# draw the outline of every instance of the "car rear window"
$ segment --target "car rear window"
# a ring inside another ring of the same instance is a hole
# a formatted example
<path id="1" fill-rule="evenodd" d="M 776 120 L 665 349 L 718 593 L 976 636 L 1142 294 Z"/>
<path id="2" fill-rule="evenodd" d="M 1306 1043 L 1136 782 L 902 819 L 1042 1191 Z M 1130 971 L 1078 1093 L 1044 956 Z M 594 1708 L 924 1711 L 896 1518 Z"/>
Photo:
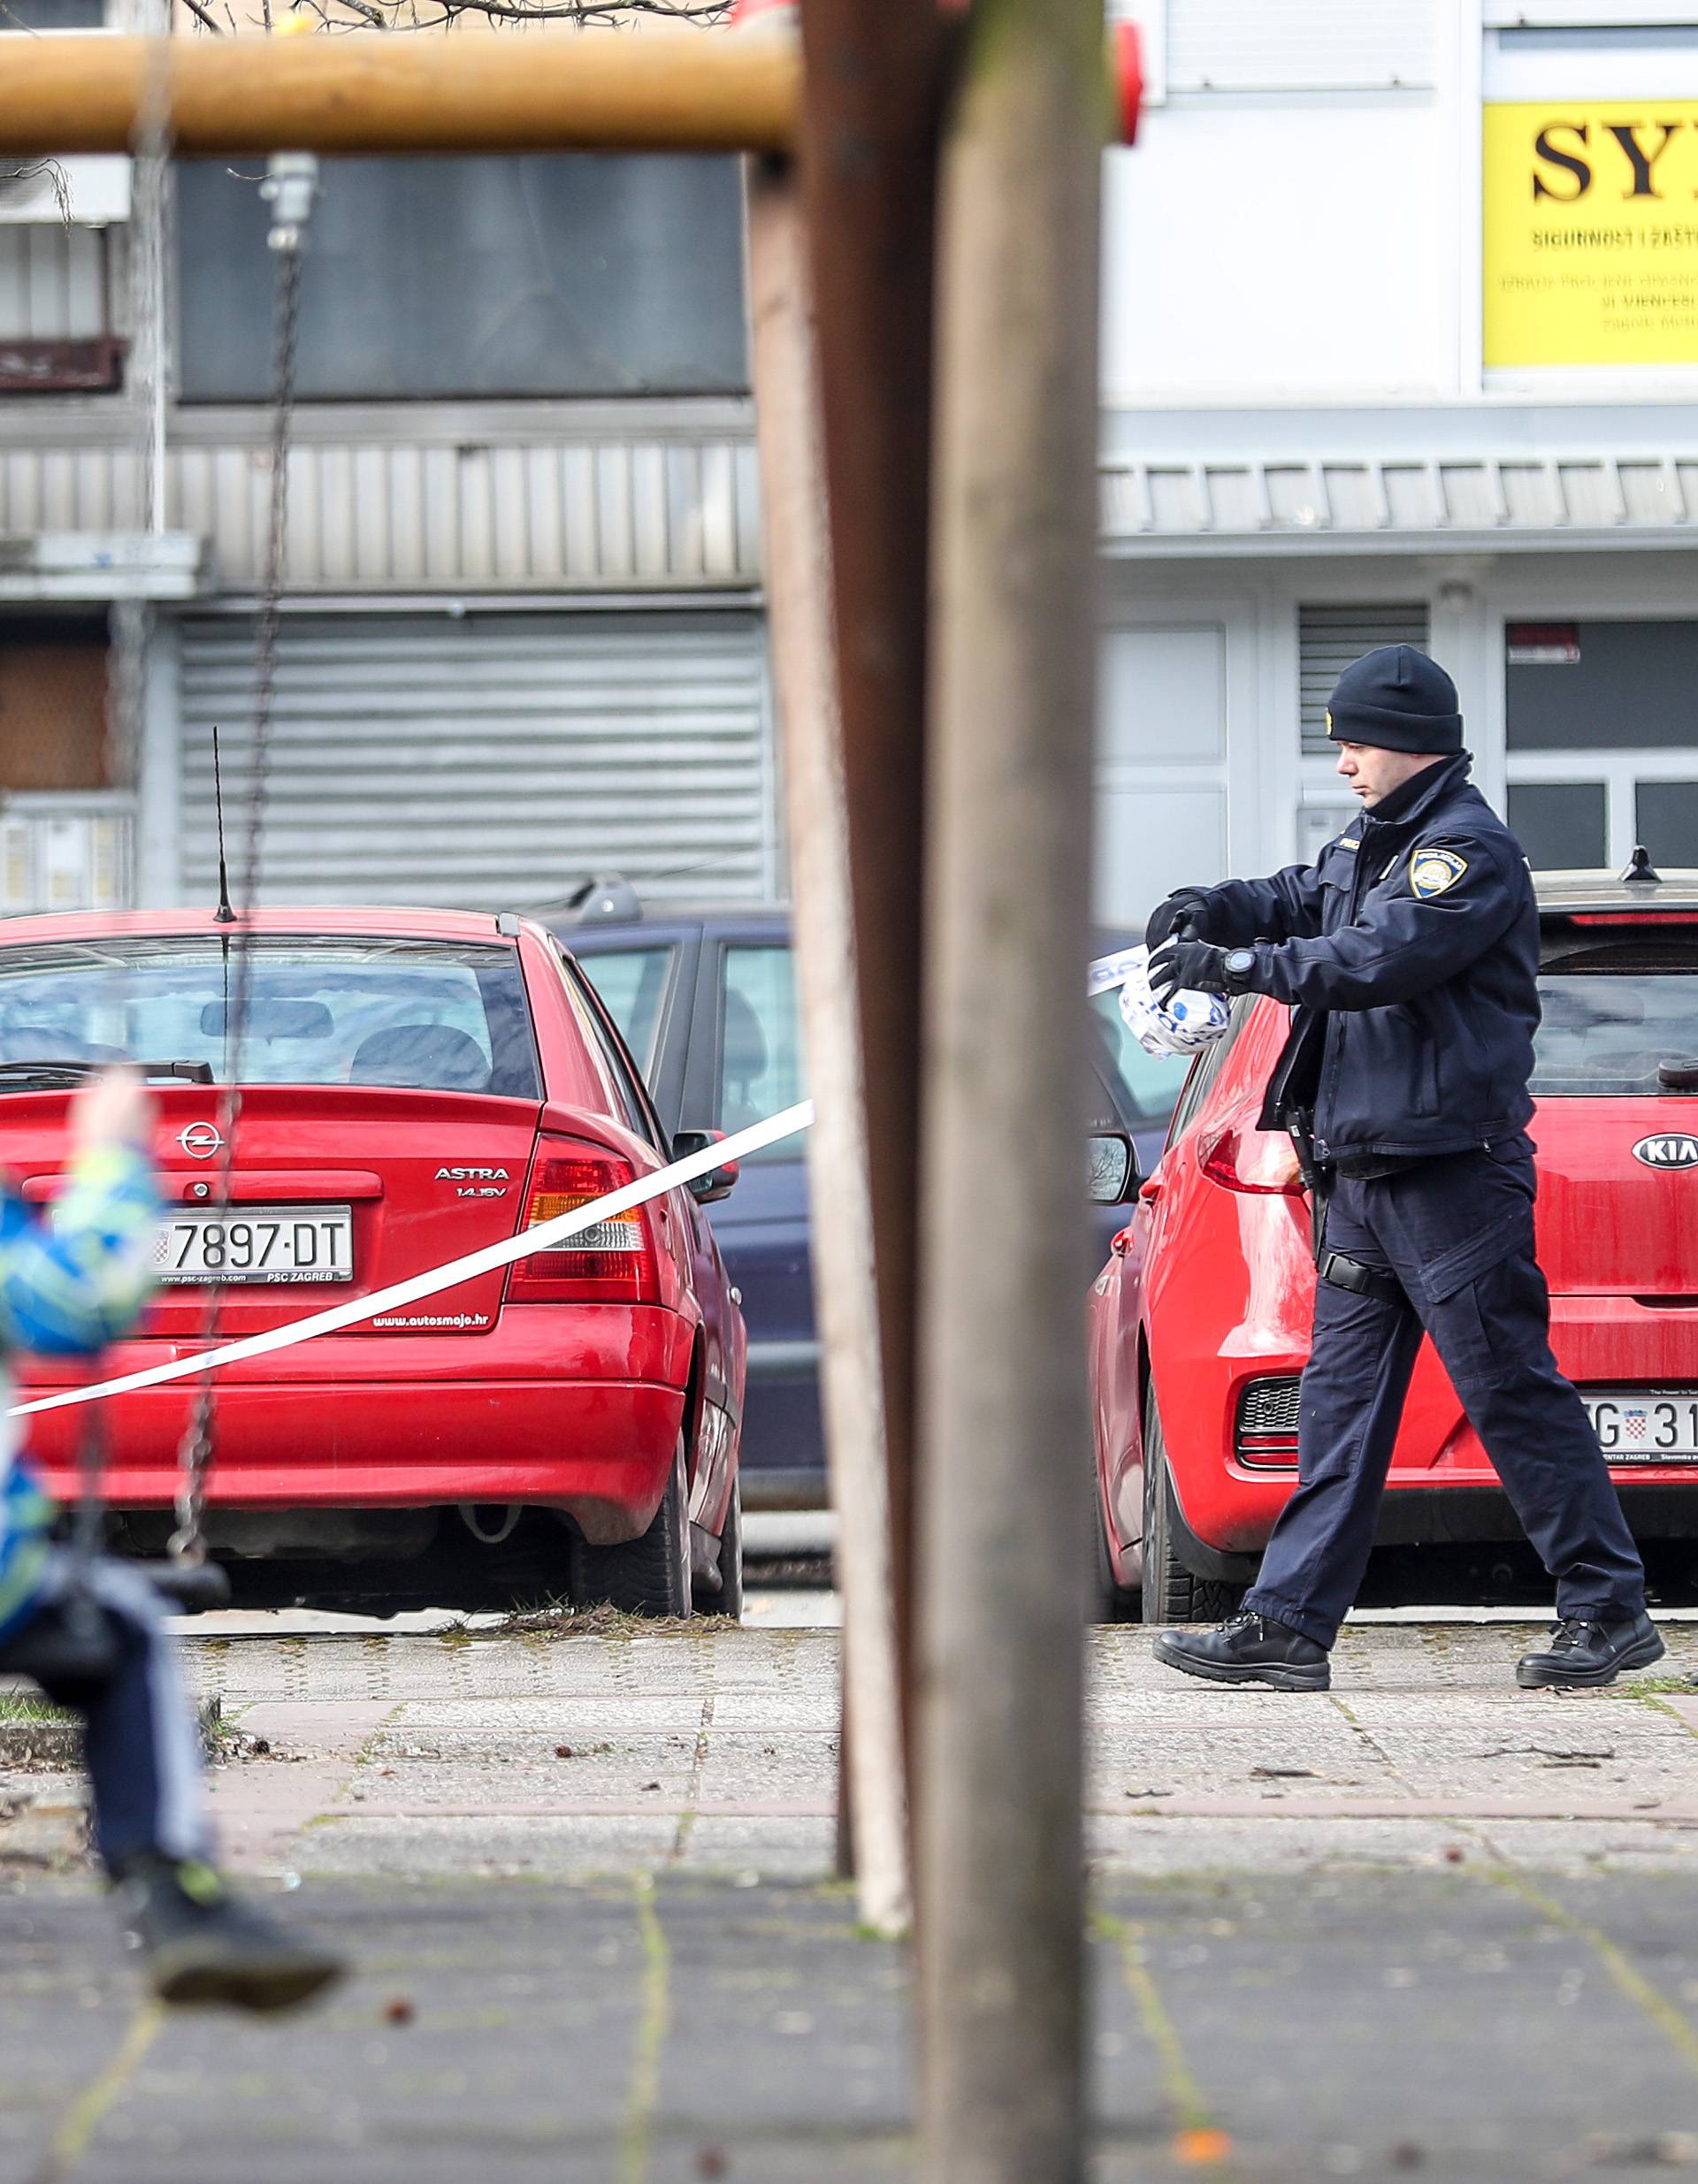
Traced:
<path id="1" fill-rule="evenodd" d="M 250 942 L 248 1020 L 240 1067 L 242 1081 L 314 1085 L 354 1084 L 540 1097 L 535 1045 L 517 957 L 510 949 L 409 939 L 264 935 Z M 0 1089 L 27 1088 L 28 1075 L 16 1065 L 44 1061 L 204 1065 L 222 1081 L 234 1065 L 235 952 L 228 942 L 210 936 L 93 942 L 0 949 L 0 1065 L 10 1065 Z"/>
<path id="2" fill-rule="evenodd" d="M 1658 1071 L 1664 1064 L 1698 1070 L 1698 955 L 1690 948 L 1640 943 L 1573 951 L 1548 962 L 1539 979 L 1542 1016 L 1535 1035 L 1535 1065 L 1530 1090 L 1539 1098 L 1625 1096 L 1669 1091 Z"/>

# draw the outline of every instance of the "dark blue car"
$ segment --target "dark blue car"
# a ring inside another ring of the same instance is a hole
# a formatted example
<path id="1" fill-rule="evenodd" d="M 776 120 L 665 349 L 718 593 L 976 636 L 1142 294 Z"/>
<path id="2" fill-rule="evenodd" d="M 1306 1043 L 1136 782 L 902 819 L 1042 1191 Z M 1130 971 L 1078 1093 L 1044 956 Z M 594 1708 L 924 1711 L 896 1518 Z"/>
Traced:
<path id="1" fill-rule="evenodd" d="M 624 882 L 602 880 L 580 890 L 570 917 L 549 920 L 596 985 L 644 1074 L 665 1129 L 738 1129 L 806 1097 L 788 912 L 724 908 L 647 913 Z M 709 1213 L 729 1274 L 740 1293 L 750 1340 L 741 1478 L 747 1508 L 821 1508 L 827 1498 L 811 1274 L 805 1139 L 795 1138 L 744 1161 L 737 1187 Z M 1123 1029 L 1112 990 L 1090 1004 L 1101 1033 L 1096 1070 L 1099 1126 L 1131 1133 L 1144 1172 L 1159 1156 L 1185 1065 L 1150 1059 Z M 1125 1215 L 1105 1208 L 1103 1244 Z"/>

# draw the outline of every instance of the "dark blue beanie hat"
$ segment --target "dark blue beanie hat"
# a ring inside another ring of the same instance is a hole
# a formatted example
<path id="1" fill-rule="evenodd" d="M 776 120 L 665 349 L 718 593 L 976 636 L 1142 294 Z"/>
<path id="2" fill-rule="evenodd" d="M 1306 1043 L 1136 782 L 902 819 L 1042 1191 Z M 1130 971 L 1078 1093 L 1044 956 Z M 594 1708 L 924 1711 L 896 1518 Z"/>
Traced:
<path id="1" fill-rule="evenodd" d="M 1332 739 L 1419 754 L 1450 754 L 1462 750 L 1462 721 L 1456 688 L 1448 674 L 1423 653 L 1406 644 L 1379 648 L 1362 656 L 1342 672 L 1333 691 L 1327 713 L 1327 731 Z"/>

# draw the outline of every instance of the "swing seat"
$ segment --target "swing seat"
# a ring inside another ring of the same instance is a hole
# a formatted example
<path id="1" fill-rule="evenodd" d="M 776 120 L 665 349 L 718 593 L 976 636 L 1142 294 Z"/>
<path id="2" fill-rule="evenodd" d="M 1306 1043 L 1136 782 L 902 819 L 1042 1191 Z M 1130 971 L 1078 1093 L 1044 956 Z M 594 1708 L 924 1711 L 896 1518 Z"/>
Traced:
<path id="1" fill-rule="evenodd" d="M 233 1592 L 227 1572 L 216 1562 L 182 1563 L 164 1560 L 136 1562 L 129 1566 L 180 1613 L 195 1615 L 229 1606 Z"/>
<path id="2" fill-rule="evenodd" d="M 97 1690 L 111 1677 L 119 1663 L 118 1643 L 105 1615 L 88 1595 L 76 1591 L 63 1602 L 63 1613 L 36 1616 L 0 1643 L 0 1673 L 29 1677 L 51 1693 L 71 1695 L 81 1690 Z"/>

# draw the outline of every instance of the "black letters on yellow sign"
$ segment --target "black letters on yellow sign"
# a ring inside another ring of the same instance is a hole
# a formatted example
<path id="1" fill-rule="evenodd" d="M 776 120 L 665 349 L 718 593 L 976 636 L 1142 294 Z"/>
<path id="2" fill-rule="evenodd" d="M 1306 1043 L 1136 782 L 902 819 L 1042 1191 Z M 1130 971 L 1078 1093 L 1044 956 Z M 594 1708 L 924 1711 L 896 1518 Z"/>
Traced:
<path id="1" fill-rule="evenodd" d="M 1535 157 L 1568 178 L 1568 182 L 1558 187 L 1535 168 L 1532 179 L 1533 198 L 1572 203 L 1588 193 L 1595 177 L 1592 161 L 1553 141 L 1559 131 L 1590 151 L 1589 127 L 1584 123 L 1551 122 L 1540 131 L 1534 144 Z M 1655 183 L 1656 170 L 1673 136 L 1686 126 L 1681 121 L 1608 125 L 1607 129 L 1628 164 L 1629 187 L 1620 193 L 1625 199 L 1662 196 Z M 1641 131 L 1660 131 L 1656 142 L 1648 149 L 1641 141 Z"/>
<path id="2" fill-rule="evenodd" d="M 1569 203 L 1583 196 L 1591 187 L 1594 172 L 1588 162 L 1570 152 L 1560 149 L 1551 141 L 1554 131 L 1561 129 L 1575 136 L 1584 147 L 1588 141 L 1588 129 L 1586 124 L 1552 123 L 1540 132 L 1534 146 L 1536 157 L 1567 172 L 1577 186 L 1567 189 L 1553 188 L 1537 171 L 1533 176 L 1533 195 L 1535 199 L 1549 198 Z"/>
<path id="3" fill-rule="evenodd" d="M 1671 138 L 1684 126 L 1679 121 L 1657 123 L 1648 126 L 1662 130 L 1661 140 L 1648 154 L 1639 145 L 1634 125 L 1610 125 L 1609 133 L 1618 142 L 1629 162 L 1633 176 L 1632 187 L 1623 193 L 1624 197 L 1661 196 L 1653 185 L 1654 170 Z"/>

